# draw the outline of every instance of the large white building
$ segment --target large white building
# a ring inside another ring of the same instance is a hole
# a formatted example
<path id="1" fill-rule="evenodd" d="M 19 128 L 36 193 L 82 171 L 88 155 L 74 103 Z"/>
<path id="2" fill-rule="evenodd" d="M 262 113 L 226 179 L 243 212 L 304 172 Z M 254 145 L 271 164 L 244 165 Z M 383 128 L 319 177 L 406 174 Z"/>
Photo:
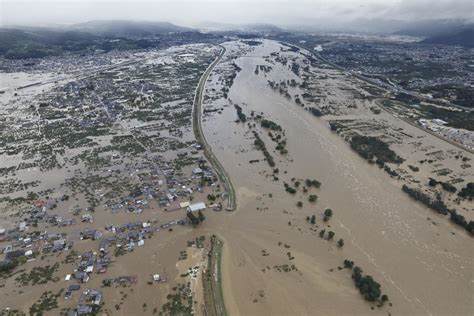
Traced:
<path id="1" fill-rule="evenodd" d="M 206 209 L 206 207 L 205 203 L 201 202 L 197 202 L 199 203 L 194 203 L 189 205 L 187 209 L 188 212 L 195 212 L 197 211 Z"/>

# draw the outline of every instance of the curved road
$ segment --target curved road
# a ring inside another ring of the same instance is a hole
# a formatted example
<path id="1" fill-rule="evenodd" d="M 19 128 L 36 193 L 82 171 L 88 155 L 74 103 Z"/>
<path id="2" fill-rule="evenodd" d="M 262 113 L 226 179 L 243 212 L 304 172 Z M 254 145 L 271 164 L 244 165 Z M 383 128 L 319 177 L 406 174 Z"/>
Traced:
<path id="1" fill-rule="evenodd" d="M 214 167 L 219 178 L 222 182 L 227 195 L 227 200 L 228 204 L 226 210 L 231 211 L 236 210 L 236 202 L 235 191 L 229 176 L 213 152 L 206 140 L 203 132 L 201 123 L 202 111 L 201 106 L 202 108 L 203 91 L 208 78 L 211 72 L 221 59 L 226 51 L 222 45 L 221 47 L 221 51 L 219 55 L 206 70 L 200 79 L 196 91 L 194 100 L 192 117 L 193 127 L 193 131 L 196 139 L 201 145 L 203 149 L 205 157 L 207 158 L 213 167 Z"/>

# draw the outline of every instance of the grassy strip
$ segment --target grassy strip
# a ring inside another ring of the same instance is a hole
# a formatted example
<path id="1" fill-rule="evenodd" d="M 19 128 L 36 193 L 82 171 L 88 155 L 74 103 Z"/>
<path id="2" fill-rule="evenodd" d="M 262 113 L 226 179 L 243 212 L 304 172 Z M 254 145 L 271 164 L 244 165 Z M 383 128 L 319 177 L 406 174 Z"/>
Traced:
<path id="1" fill-rule="evenodd" d="M 203 286 L 205 310 L 205 314 L 208 316 L 226 316 L 227 312 L 225 306 L 222 285 L 221 266 L 223 242 L 214 235 L 211 238 L 211 248 L 208 255 L 208 269 L 203 275 Z"/>

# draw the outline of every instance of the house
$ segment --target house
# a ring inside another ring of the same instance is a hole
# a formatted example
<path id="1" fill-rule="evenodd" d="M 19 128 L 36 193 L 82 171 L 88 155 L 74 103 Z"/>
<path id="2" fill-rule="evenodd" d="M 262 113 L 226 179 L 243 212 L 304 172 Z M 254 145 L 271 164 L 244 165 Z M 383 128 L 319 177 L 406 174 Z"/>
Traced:
<path id="1" fill-rule="evenodd" d="M 203 171 L 201 168 L 197 167 L 195 168 L 193 168 L 192 173 L 194 176 L 198 176 L 202 175 Z"/>
<path id="2" fill-rule="evenodd" d="M 89 278 L 88 274 L 84 272 L 80 271 L 76 271 L 75 273 L 74 271 L 74 278 L 78 280 L 83 283 L 84 283 L 88 282 Z"/>
<path id="3" fill-rule="evenodd" d="M 123 283 L 127 282 L 131 284 L 133 284 L 137 282 L 138 281 L 138 277 L 135 275 L 131 275 L 133 276 L 122 276 L 107 278 L 103 280 L 103 284 L 106 285 L 110 285 L 114 283 Z"/>
<path id="4" fill-rule="evenodd" d="M 80 285 L 78 284 L 72 284 L 68 287 L 68 291 L 76 291 L 80 290 Z"/>
<path id="5" fill-rule="evenodd" d="M 99 305 L 101 301 L 102 296 L 102 292 L 98 289 L 89 289 L 84 293 L 86 293 L 88 302 L 89 301 L 93 301 L 91 302 L 95 305 Z"/>
<path id="6" fill-rule="evenodd" d="M 99 251 L 104 252 L 105 252 L 109 244 L 114 242 L 118 239 L 114 236 L 110 236 L 112 237 L 106 237 L 101 239 L 99 247 Z"/>
<path id="7" fill-rule="evenodd" d="M 194 212 L 206 209 L 206 207 L 205 203 L 201 202 L 197 202 L 199 203 L 194 203 L 189 205 L 187 209 L 188 212 Z"/>
<path id="8" fill-rule="evenodd" d="M 65 246 L 66 242 L 66 240 L 64 239 L 57 239 L 59 240 L 54 240 L 53 243 L 53 249 L 56 250 L 63 250 Z"/>
<path id="9" fill-rule="evenodd" d="M 21 232 L 25 231 L 27 229 L 27 225 L 26 222 L 21 222 L 18 227 L 18 230 Z"/>
<path id="10" fill-rule="evenodd" d="M 69 240 L 67 241 L 66 242 L 64 248 L 64 250 L 68 250 L 72 248 L 74 244 L 74 241 L 73 240 Z"/>
<path id="11" fill-rule="evenodd" d="M 9 252 L 7 252 L 5 256 L 5 260 L 10 261 L 16 259 L 25 255 L 25 251 L 20 249 L 16 250 L 13 250 Z"/>
<path id="12" fill-rule="evenodd" d="M 71 218 L 72 219 L 66 219 L 59 222 L 58 223 L 59 226 L 66 226 L 75 225 L 75 219 Z"/>
<path id="13" fill-rule="evenodd" d="M 57 233 L 50 233 L 52 234 L 47 234 L 46 239 L 50 240 L 54 240 L 59 239 L 63 236 L 62 235 Z"/>
<path id="14" fill-rule="evenodd" d="M 172 212 L 170 211 L 175 211 L 181 209 L 181 207 L 179 203 L 175 202 L 176 203 L 172 203 L 165 208 L 165 211 Z"/>
<path id="15" fill-rule="evenodd" d="M 186 208 L 190 206 L 190 202 L 182 202 L 180 203 L 179 204 L 181 208 Z"/>
<path id="16" fill-rule="evenodd" d="M 89 213 L 85 214 L 84 213 L 81 217 L 81 221 L 84 222 L 91 222 L 92 224 L 93 220 L 93 215 Z"/>
<path id="17" fill-rule="evenodd" d="M 100 239 L 100 238 L 102 235 L 103 234 L 99 231 L 98 230 L 86 229 L 80 233 L 81 237 L 81 239 L 91 239 L 95 240 Z"/>
<path id="18" fill-rule="evenodd" d="M 93 309 L 91 305 L 84 304 L 80 304 L 75 307 L 74 308 L 72 315 L 88 315 L 92 313 Z"/>

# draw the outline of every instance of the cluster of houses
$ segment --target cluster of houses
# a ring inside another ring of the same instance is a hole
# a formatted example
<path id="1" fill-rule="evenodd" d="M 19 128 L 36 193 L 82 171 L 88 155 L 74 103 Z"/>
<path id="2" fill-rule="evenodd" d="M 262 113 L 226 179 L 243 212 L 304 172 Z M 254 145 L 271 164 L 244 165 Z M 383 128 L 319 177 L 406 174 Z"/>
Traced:
<path id="1" fill-rule="evenodd" d="M 64 294 L 64 299 L 70 299 L 75 291 L 79 291 L 81 287 L 80 283 L 85 283 L 89 282 L 91 275 L 94 271 L 97 273 L 106 273 L 108 265 L 112 262 L 111 258 L 104 253 L 100 253 L 89 251 L 78 256 L 78 263 L 72 274 L 67 274 L 64 281 L 71 281 L 73 280 L 77 283 L 70 284 Z M 91 314 L 95 307 L 100 305 L 102 297 L 102 292 L 98 289 L 89 289 L 89 288 L 82 292 L 79 298 L 79 303 L 75 306 L 71 312 L 71 315 L 87 315 Z"/>
<path id="2" fill-rule="evenodd" d="M 214 171 L 210 168 L 205 166 L 193 167 L 190 178 L 183 178 L 176 176 L 174 167 L 165 161 L 156 166 L 152 164 L 148 165 L 150 171 L 139 176 L 140 184 L 127 196 L 117 201 L 109 200 L 105 204 L 115 213 L 122 209 L 130 213 L 142 213 L 149 205 L 151 200 L 155 199 L 159 205 L 167 211 L 173 211 L 181 209 L 186 209 L 190 203 L 186 201 L 179 202 L 180 199 L 187 199 L 195 192 L 204 192 L 198 180 L 203 179 L 209 179 L 212 183 L 216 177 Z M 161 155 L 151 159 L 161 161 Z"/>
<path id="3" fill-rule="evenodd" d="M 66 233 L 49 233 L 46 231 L 40 232 L 38 231 L 30 232 L 25 222 L 21 222 L 16 228 L 8 231 L 2 227 L 0 230 L 0 241 L 5 243 L 1 250 L 4 255 L 3 261 L 0 261 L 0 265 L 9 263 L 13 261 L 17 261 L 26 262 L 30 260 L 34 260 L 37 255 L 41 253 L 47 253 L 51 251 L 57 251 L 68 250 L 72 248 L 74 244 L 73 239 L 68 239 Z"/>
<path id="4" fill-rule="evenodd" d="M 102 290 L 93 288 L 91 289 L 87 289 L 81 293 L 80 300 L 79 298 L 80 303 L 76 305 L 73 309 L 70 314 L 71 316 L 82 315 L 90 315 L 94 313 L 95 308 L 99 306 L 101 302 L 102 298 Z"/>
<path id="5" fill-rule="evenodd" d="M 457 142 L 461 144 L 469 149 L 474 150 L 474 132 L 463 129 L 455 128 L 446 125 L 449 123 L 440 119 L 419 119 L 418 124 L 424 128 L 431 130 L 431 131 L 451 140 Z"/>
<path id="6" fill-rule="evenodd" d="M 31 210 L 29 218 L 17 225 L 14 229 L 8 230 L 0 228 L 0 242 L 6 242 L 2 250 L 5 254 L 3 263 L 14 261 L 24 263 L 34 259 L 38 254 L 53 251 L 61 251 L 73 249 L 75 239 L 99 241 L 98 248 L 83 253 L 79 255 L 73 253 L 73 266 L 70 273 L 65 276 L 68 285 L 64 294 L 64 299 L 69 299 L 73 297 L 75 292 L 80 292 L 82 284 L 87 284 L 94 275 L 106 273 L 109 266 L 117 257 L 131 251 L 136 247 L 143 247 L 147 238 L 163 229 L 167 229 L 175 225 L 183 225 L 187 223 L 186 212 L 197 212 L 208 208 L 204 202 L 191 202 L 189 197 L 195 192 L 203 192 L 198 179 L 215 179 L 213 171 L 205 166 L 196 167 L 192 169 L 191 178 L 180 179 L 176 176 L 172 167 L 163 163 L 156 172 L 152 171 L 148 176 L 141 175 L 142 184 L 138 186 L 128 196 L 117 203 L 110 202 L 106 204 L 114 212 L 123 209 L 130 213 L 140 213 L 149 206 L 149 202 L 154 199 L 168 212 L 180 210 L 184 211 L 176 219 L 163 223 L 145 221 L 132 221 L 121 225 L 108 224 L 102 229 L 89 224 L 94 223 L 94 216 L 91 210 L 83 210 L 77 206 L 73 207 L 69 210 L 73 217 L 65 218 L 56 214 L 50 214 L 54 202 L 46 201 L 38 199 L 31 201 Z M 81 294 L 77 304 L 71 311 L 71 315 L 86 315 L 92 313 L 100 304 L 102 297 L 102 292 L 97 289 L 86 288 Z M 51 233 L 47 231 L 38 232 L 38 224 L 44 223 L 51 227 L 62 227 L 76 225 L 76 220 L 84 226 L 75 230 L 69 237 L 67 233 Z M 132 284 L 137 283 L 137 276 L 130 276 L 107 277 L 103 281 L 104 286 L 125 282 Z M 152 279 L 158 282 L 165 282 L 159 274 L 155 274 Z M 157 176 L 158 170 L 162 174 Z"/>

